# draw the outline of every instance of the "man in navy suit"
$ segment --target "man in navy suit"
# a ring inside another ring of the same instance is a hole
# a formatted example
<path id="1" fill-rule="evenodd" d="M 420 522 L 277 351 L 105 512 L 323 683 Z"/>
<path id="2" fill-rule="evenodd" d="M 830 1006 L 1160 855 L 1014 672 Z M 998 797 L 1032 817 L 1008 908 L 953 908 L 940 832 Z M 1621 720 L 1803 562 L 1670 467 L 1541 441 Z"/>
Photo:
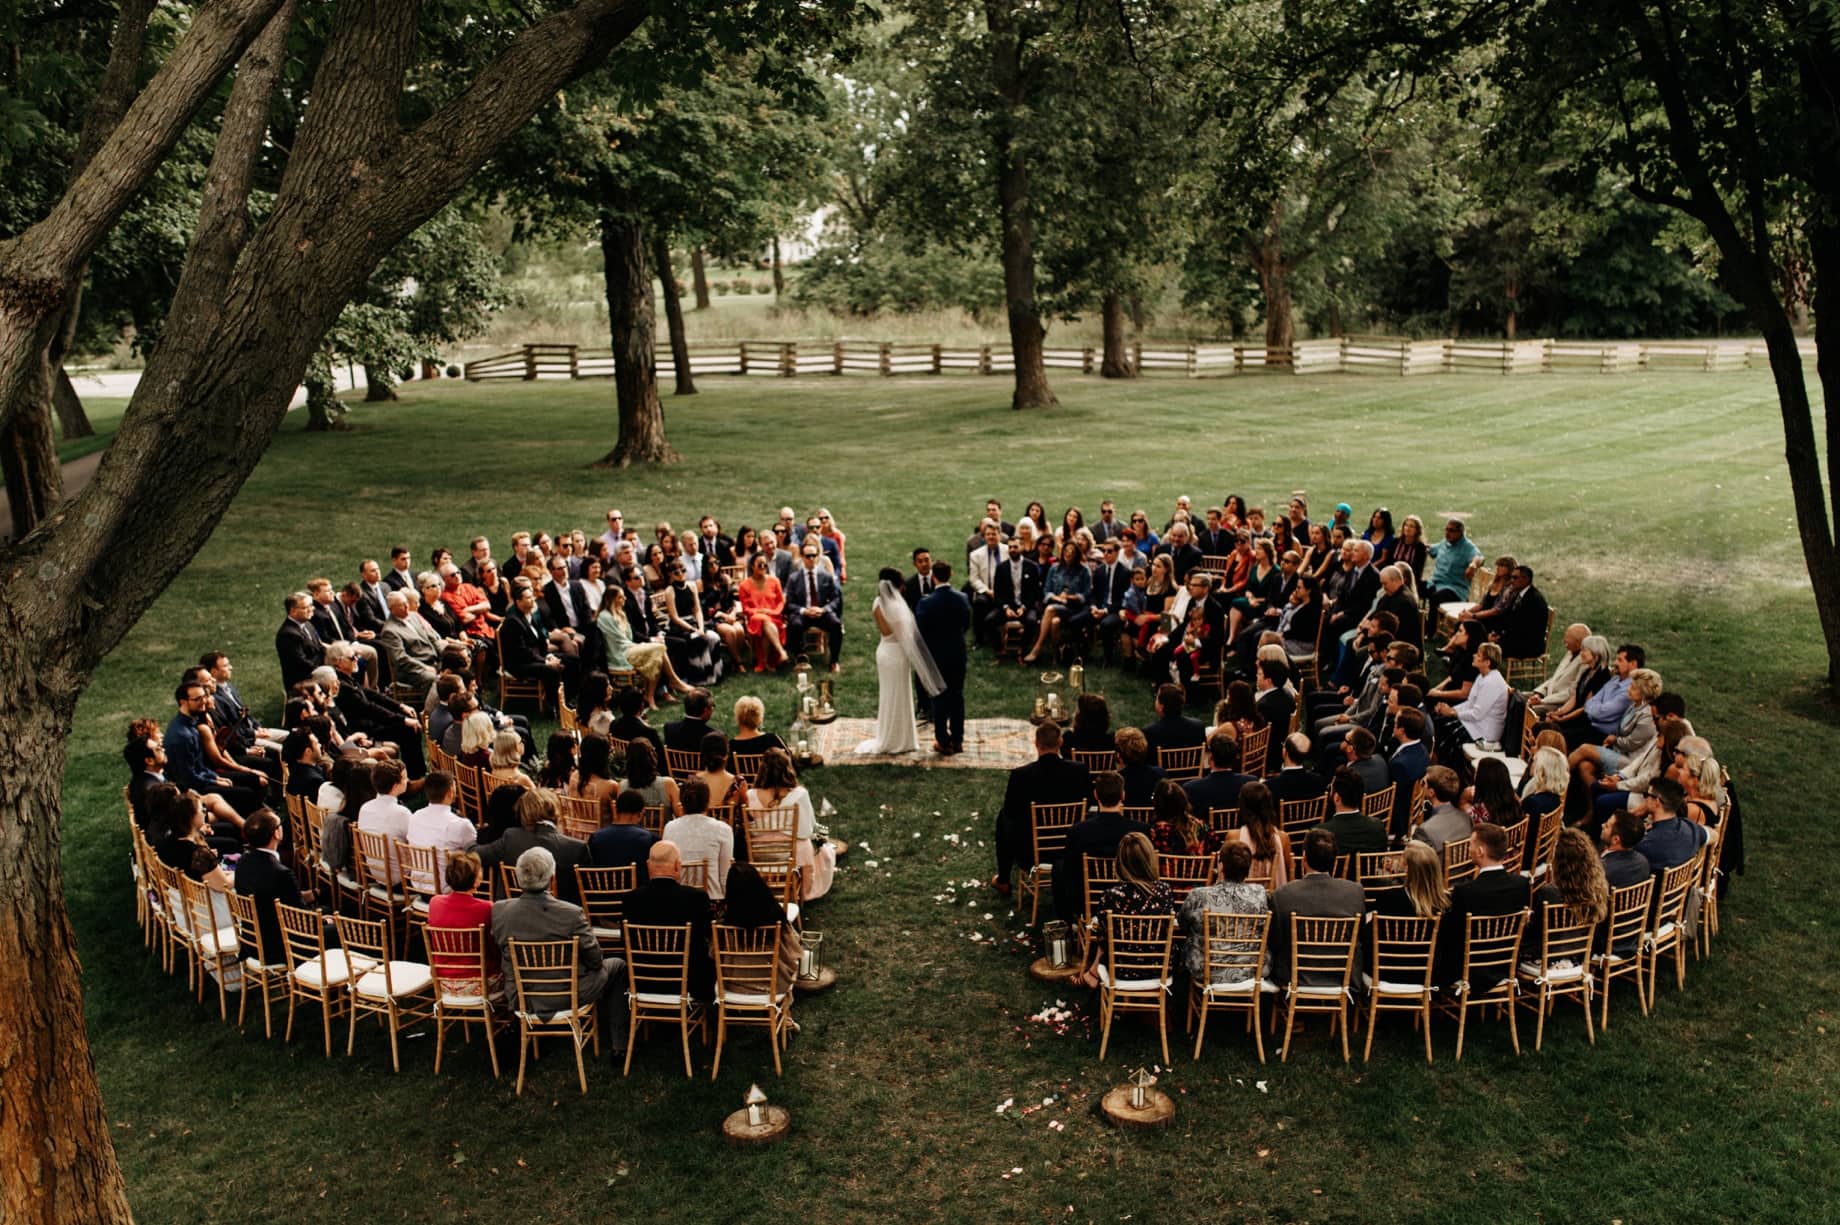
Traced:
<path id="1" fill-rule="evenodd" d="M 1388 768 L 1395 792 L 1391 818 L 1391 831 L 1396 836 L 1403 836 L 1409 824 L 1411 798 L 1418 781 L 1423 777 L 1429 765 L 1429 753 L 1422 740 L 1425 724 L 1423 713 L 1415 709 L 1403 709 L 1395 719 L 1394 736 L 1396 743 Z"/>
<path id="2" fill-rule="evenodd" d="M 1233 736 L 1217 733 L 1207 742 L 1211 771 L 1202 777 L 1185 782 L 1183 786 L 1193 813 L 1204 821 L 1213 808 L 1238 808 L 1240 790 L 1249 782 L 1259 781 L 1255 775 L 1241 773 L 1239 769 L 1241 758 L 1239 744 Z"/>
<path id="3" fill-rule="evenodd" d="M 290 688 L 295 684 L 310 677 L 313 669 L 324 664 L 324 644 L 311 623 L 312 600 L 304 591 L 289 593 L 284 602 L 286 618 L 277 632 L 275 643 L 284 686 Z"/>
<path id="4" fill-rule="evenodd" d="M 963 689 L 967 663 L 965 636 L 971 625 L 970 600 L 950 586 L 951 568 L 947 562 L 933 562 L 932 573 L 935 584 L 929 594 L 920 599 L 915 611 L 916 626 L 945 683 L 945 688 L 932 697 L 932 718 L 935 734 L 935 750 L 944 755 L 953 755 L 963 750 L 964 710 Z"/>
<path id="5" fill-rule="evenodd" d="M 1102 650 L 1105 664 L 1110 667 L 1114 662 L 1118 637 L 1123 628 L 1123 603 L 1131 585 L 1130 578 L 1132 567 L 1120 555 L 1119 544 L 1115 538 L 1106 540 L 1101 546 L 1102 560 L 1093 573 L 1090 605 L 1093 617 L 1099 622 L 1097 634 Z"/>
<path id="6" fill-rule="evenodd" d="M 269 965 L 286 961 L 284 941 L 276 909 L 277 902 L 300 908 L 310 905 L 315 895 L 300 891 L 293 872 L 281 861 L 282 825 L 276 815 L 268 809 L 260 809 L 247 822 L 245 834 L 249 849 L 239 860 L 234 879 L 236 893 L 254 899 L 262 944 L 262 954 Z M 253 958 L 256 950 L 250 949 L 245 952 Z"/>
<path id="7" fill-rule="evenodd" d="M 789 639 L 795 654 L 807 628 L 825 629 L 830 641 L 831 671 L 838 671 L 843 634 L 841 590 L 836 578 L 820 566 L 819 538 L 806 540 L 801 547 L 800 564 L 784 587 Z"/>
<path id="8" fill-rule="evenodd" d="M 1020 538 L 1012 537 L 1008 542 L 1008 558 L 998 567 L 993 584 L 993 605 L 988 620 L 987 637 L 1001 645 L 1002 626 L 1011 620 L 1023 625 L 1023 642 L 1031 640 L 1040 619 L 1043 591 L 1043 576 L 1038 564 L 1025 556 Z"/>

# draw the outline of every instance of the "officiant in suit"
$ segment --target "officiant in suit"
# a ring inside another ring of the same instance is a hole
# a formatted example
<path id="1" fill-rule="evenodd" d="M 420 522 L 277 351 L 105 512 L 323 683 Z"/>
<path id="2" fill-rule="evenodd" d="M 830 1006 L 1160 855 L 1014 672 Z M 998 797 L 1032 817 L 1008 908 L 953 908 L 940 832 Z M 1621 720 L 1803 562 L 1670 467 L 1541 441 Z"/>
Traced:
<path id="1" fill-rule="evenodd" d="M 971 626 L 970 600 L 950 586 L 951 567 L 946 562 L 935 562 L 932 567 L 933 587 L 919 602 L 914 614 L 917 628 L 945 683 L 945 688 L 932 697 L 932 719 L 935 732 L 935 749 L 944 756 L 962 752 L 964 736 L 964 709 L 963 690 L 967 664 L 965 637 Z"/>

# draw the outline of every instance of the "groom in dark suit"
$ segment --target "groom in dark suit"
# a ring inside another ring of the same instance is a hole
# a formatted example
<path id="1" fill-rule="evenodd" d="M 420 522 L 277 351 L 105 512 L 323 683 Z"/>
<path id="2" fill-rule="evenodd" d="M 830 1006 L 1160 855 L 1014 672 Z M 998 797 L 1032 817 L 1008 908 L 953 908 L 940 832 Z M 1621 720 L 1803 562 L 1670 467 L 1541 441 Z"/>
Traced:
<path id="1" fill-rule="evenodd" d="M 932 719 L 936 735 L 935 749 L 944 756 L 963 751 L 964 713 L 963 688 L 967 664 L 965 637 L 971 626 L 971 607 L 968 598 L 950 586 L 951 566 L 944 562 L 935 562 L 931 569 L 936 585 L 919 602 L 915 610 L 916 627 L 946 685 L 932 700 Z"/>

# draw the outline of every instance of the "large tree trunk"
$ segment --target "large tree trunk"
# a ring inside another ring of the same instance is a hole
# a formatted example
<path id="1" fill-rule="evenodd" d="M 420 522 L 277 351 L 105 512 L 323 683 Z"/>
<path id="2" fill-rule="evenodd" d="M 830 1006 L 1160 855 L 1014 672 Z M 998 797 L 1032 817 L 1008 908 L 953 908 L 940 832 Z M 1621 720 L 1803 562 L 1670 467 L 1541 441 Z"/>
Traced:
<path id="1" fill-rule="evenodd" d="M 692 247 L 691 255 L 692 277 L 692 285 L 694 297 L 694 309 L 698 311 L 709 309 L 711 303 L 710 290 L 705 267 L 705 254 L 702 247 Z"/>
<path id="2" fill-rule="evenodd" d="M 771 259 L 772 281 L 776 306 L 784 294 L 784 285 L 783 264 L 780 237 L 776 234 L 771 239 Z"/>
<path id="3" fill-rule="evenodd" d="M 395 389 L 393 373 L 367 362 L 364 366 L 366 381 L 366 392 L 364 398 L 366 402 L 386 402 L 397 401 L 399 397 Z"/>
<path id="4" fill-rule="evenodd" d="M 1011 407 L 1016 410 L 1055 406 L 1058 402 L 1047 380 L 1043 355 L 1045 331 L 1037 306 L 1029 170 L 1025 156 L 1018 147 L 1013 130 L 1029 103 L 1023 69 L 1023 40 L 1007 0 L 986 0 L 985 15 L 991 37 L 994 77 L 999 97 L 994 151 L 997 170 L 1001 233 L 1001 254 L 1009 330 L 1014 361 L 1014 389 Z"/>
<path id="5" fill-rule="evenodd" d="M 675 378 L 675 394 L 680 396 L 696 394 L 688 349 L 685 325 L 680 296 L 674 276 L 668 235 L 660 230 L 654 233 L 652 244 L 654 261 L 663 292 Z"/>
<path id="6" fill-rule="evenodd" d="M 63 898 L 58 854 L 65 744 L 73 708 L 95 669 L 198 552 L 272 440 L 316 343 L 386 252 L 466 186 L 492 151 L 573 78 L 593 68 L 638 25 L 647 10 L 639 0 L 583 0 L 527 28 L 418 128 L 403 130 L 399 103 L 414 44 L 415 5 L 340 4 L 274 206 L 248 242 L 208 209 L 215 189 L 240 178 L 222 163 L 227 140 L 238 150 L 259 145 L 266 118 L 248 142 L 233 140 L 234 88 L 206 181 L 200 217 L 163 336 L 92 482 L 28 538 L 0 551 L 0 1009 L 0 1218 L 12 1225 L 131 1220 L 87 1044 L 77 959 Z M 70 278 L 164 157 L 199 105 L 279 6 L 280 0 L 217 0 L 190 9 L 190 25 L 122 123 L 44 219 L 0 247 L 0 429 L 22 411 L 21 387 L 42 355 L 40 329 L 68 302 Z M 228 191 L 228 218 L 246 215 L 247 192 Z M 221 249 L 213 237 L 232 233 L 237 241 Z"/>
<path id="7" fill-rule="evenodd" d="M 1134 377 L 1137 373 L 1130 363 L 1125 337 L 1125 311 L 1122 296 L 1116 291 L 1107 291 L 1102 298 L 1102 319 L 1103 351 L 1101 369 L 1101 377 L 1117 379 Z"/>
<path id="8" fill-rule="evenodd" d="M 1772 371 L 1776 378 L 1785 426 L 1789 467 L 1801 539 L 1829 660 L 1827 684 L 1840 697 L 1840 551 L 1835 542 L 1840 526 L 1840 440 L 1840 222 L 1816 223 L 1810 229 L 1815 291 L 1813 297 L 1817 369 L 1825 403 L 1826 505 L 1822 507 L 1821 462 L 1816 446 L 1809 401 L 1800 355 L 1794 341 L 1792 316 L 1785 316 L 1781 339 L 1769 336 Z M 1823 313 L 1821 299 L 1832 298 L 1833 306 Z M 1785 375 L 1790 376 L 1790 393 L 1784 393 Z"/>
<path id="9" fill-rule="evenodd" d="M 1289 279 L 1291 269 L 1286 260 L 1282 237 L 1283 207 L 1279 201 L 1273 205 L 1264 231 L 1253 244 L 1251 253 L 1265 303 L 1265 340 L 1267 365 L 1290 366 L 1293 362 L 1290 351 L 1295 343 L 1294 314 Z"/>
<path id="10" fill-rule="evenodd" d="M 663 411 L 657 390 L 655 364 L 655 320 L 642 223 L 632 216 L 604 212 L 600 220 L 600 235 L 608 306 L 618 409 L 618 437 L 614 449 L 599 461 L 599 466 L 624 467 L 634 464 L 676 462 L 680 457 L 666 439 Z"/>
<path id="11" fill-rule="evenodd" d="M 132 1218 L 111 1143 L 85 1027 L 77 948 L 63 904 L 58 830 L 68 737 L 77 689 L 89 676 L 47 672 L 40 658 L 20 652 L 13 622 L 0 649 L 0 789 L 11 811 L 0 827 L 0 1030 L 0 1187 L 0 1218 L 10 1222 L 127 1222 Z"/>

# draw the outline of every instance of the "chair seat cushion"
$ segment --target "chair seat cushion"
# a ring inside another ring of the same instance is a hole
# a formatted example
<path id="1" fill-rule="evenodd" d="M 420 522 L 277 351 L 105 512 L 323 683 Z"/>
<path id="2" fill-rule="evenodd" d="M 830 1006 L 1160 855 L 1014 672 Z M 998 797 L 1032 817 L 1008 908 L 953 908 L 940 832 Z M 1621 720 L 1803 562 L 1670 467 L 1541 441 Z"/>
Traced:
<path id="1" fill-rule="evenodd" d="M 1302 997 L 1327 999 L 1346 995 L 1346 991 L 1343 987 L 1326 985 L 1322 986 L 1294 985 L 1291 989 L 1293 995 Z"/>
<path id="2" fill-rule="evenodd" d="M 245 971 L 252 974 L 265 976 L 284 974 L 287 970 L 286 963 L 261 964 L 255 957 L 246 957 L 243 963 Z"/>
<path id="3" fill-rule="evenodd" d="M 1429 988 L 1417 983 L 1391 982 L 1382 979 L 1376 983 L 1369 974 L 1363 973 L 1361 979 L 1363 989 L 1381 995 L 1406 996 L 1422 996 Z"/>
<path id="4" fill-rule="evenodd" d="M 370 959 L 359 957 L 348 957 L 345 950 L 327 950 L 324 956 L 325 974 L 322 982 L 321 960 L 317 958 L 303 963 L 294 970 L 293 977 L 306 986 L 317 988 L 342 985 L 350 979 L 354 971 L 363 974 L 374 968 L 376 963 Z"/>
<path id="5" fill-rule="evenodd" d="M 1545 982 L 1559 984 L 1577 982 L 1585 976 L 1585 967 L 1569 961 L 1561 961 L 1553 964 L 1544 974 Z M 1535 962 L 1522 962 L 1519 966 L 1520 977 L 1537 982 L 1541 977 L 1541 966 Z"/>
<path id="6" fill-rule="evenodd" d="M 1269 979 L 1249 977 L 1241 980 L 1219 983 L 1212 983 L 1204 988 L 1203 995 L 1210 997 L 1245 995 L 1253 994 L 1255 989 L 1261 993 L 1272 994 L 1278 991 L 1277 985 Z"/>
<path id="7" fill-rule="evenodd" d="M 676 1007 L 691 1003 L 689 996 L 661 993 L 638 992 L 635 997 L 639 1003 L 658 1006 Z"/>
<path id="8" fill-rule="evenodd" d="M 1106 965 L 1100 964 L 1097 969 L 1098 977 L 1104 985 L 1115 991 L 1126 992 L 1149 992 L 1168 989 L 1172 980 L 1168 978 L 1124 979 L 1113 981 Z"/>
<path id="9" fill-rule="evenodd" d="M 580 1020 L 588 1018 L 593 1013 L 594 1002 L 580 1005 L 573 1014 L 564 1009 L 546 1013 L 535 1013 L 518 1010 L 515 1015 L 522 1021 L 528 1024 L 549 1025 L 571 1019 Z"/>
<path id="10" fill-rule="evenodd" d="M 387 981 L 383 967 L 372 968 L 357 980 L 354 989 L 358 995 L 373 999 L 402 998 L 426 990 L 432 981 L 432 969 L 425 964 L 393 960 L 389 963 Z"/>
<path id="11" fill-rule="evenodd" d="M 226 957 L 238 956 L 239 944 L 234 926 L 202 932 L 198 935 L 195 942 L 201 953 L 207 956 Z"/>
<path id="12" fill-rule="evenodd" d="M 1672 938 L 1677 930 L 1677 923 L 1669 922 L 1663 924 L 1652 933 L 1652 940 L 1658 943 L 1667 941 Z"/>
<path id="13" fill-rule="evenodd" d="M 785 910 L 788 923 L 797 925 L 801 911 L 800 903 L 796 902 L 790 902 L 785 905 Z"/>
<path id="14" fill-rule="evenodd" d="M 598 941 L 618 941 L 622 939 L 622 929 L 618 927 L 611 927 L 595 926 L 590 929 L 592 934 Z"/>
<path id="15" fill-rule="evenodd" d="M 785 996 L 783 992 L 774 994 L 769 1001 L 768 994 L 720 991 L 718 997 L 721 1002 L 737 1007 L 758 1007 L 777 1006 L 784 1001 Z"/>

